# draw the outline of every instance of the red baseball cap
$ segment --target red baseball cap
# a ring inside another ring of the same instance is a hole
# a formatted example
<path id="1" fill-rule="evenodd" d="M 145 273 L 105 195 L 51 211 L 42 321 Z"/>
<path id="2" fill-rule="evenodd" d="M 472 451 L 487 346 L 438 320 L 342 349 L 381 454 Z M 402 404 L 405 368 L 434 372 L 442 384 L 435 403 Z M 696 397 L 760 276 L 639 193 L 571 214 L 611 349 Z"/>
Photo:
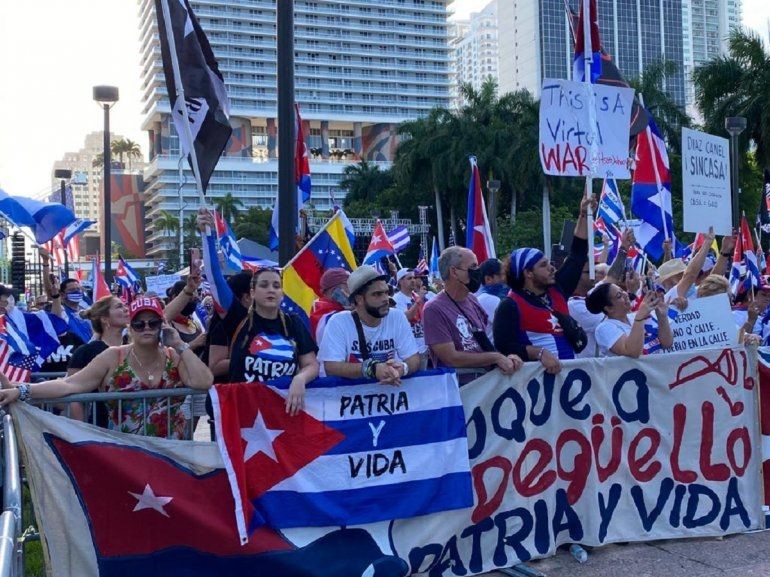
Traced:
<path id="1" fill-rule="evenodd" d="M 143 311 L 150 311 L 156 313 L 161 319 L 163 316 L 163 310 L 158 299 L 145 297 L 141 297 L 131 301 L 129 308 L 130 319 L 133 320 L 137 314 Z"/>

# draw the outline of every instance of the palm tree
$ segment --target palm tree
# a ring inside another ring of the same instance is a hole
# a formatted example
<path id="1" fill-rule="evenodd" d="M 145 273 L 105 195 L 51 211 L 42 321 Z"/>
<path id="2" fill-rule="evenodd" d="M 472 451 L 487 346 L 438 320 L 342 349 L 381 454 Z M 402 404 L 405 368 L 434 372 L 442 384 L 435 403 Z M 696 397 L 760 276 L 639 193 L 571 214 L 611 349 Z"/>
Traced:
<path id="1" fill-rule="evenodd" d="M 153 219 L 153 223 L 156 229 L 157 230 L 161 230 L 168 234 L 168 233 L 175 234 L 179 229 L 179 219 L 167 210 L 161 210 L 158 215 L 158 216 Z"/>
<path id="2" fill-rule="evenodd" d="M 728 41 L 729 55 L 715 58 L 692 71 L 695 88 L 695 101 L 705 120 L 705 129 L 711 133 L 724 135 L 724 118 L 732 116 L 744 116 L 747 120 L 747 127 L 739 143 L 743 152 L 747 150 L 751 140 L 756 148 L 756 159 L 760 166 L 767 166 L 770 162 L 770 58 L 761 39 L 756 33 L 744 30 L 733 30 Z"/>
<path id="3" fill-rule="evenodd" d="M 235 216 L 238 210 L 239 209 L 244 207 L 244 203 L 239 199 L 234 197 L 231 193 L 227 193 L 224 197 L 214 199 L 214 203 L 218 212 L 220 213 L 222 217 L 228 224 L 232 224 Z"/>
<path id="4" fill-rule="evenodd" d="M 110 145 L 111 153 L 117 157 L 122 167 L 125 167 L 124 158 L 127 151 L 125 139 L 117 139 L 112 141 Z"/>
<path id="5" fill-rule="evenodd" d="M 198 232 L 197 221 L 197 217 L 195 214 L 191 214 L 184 218 L 182 226 L 187 246 L 192 246 L 195 242 L 196 237 Z"/>
<path id="6" fill-rule="evenodd" d="M 664 89 L 665 84 L 667 79 L 673 77 L 677 71 L 677 64 L 671 61 L 659 61 L 646 65 L 640 77 L 633 79 L 629 81 L 630 86 L 643 96 L 643 105 L 651 114 L 669 148 L 676 154 L 681 155 L 681 128 L 692 126 L 691 120 L 683 108 L 678 105 Z"/>
<path id="7" fill-rule="evenodd" d="M 128 161 L 129 170 L 133 169 L 132 168 L 132 160 L 141 159 L 142 157 L 142 153 L 141 148 L 139 144 L 129 139 L 124 139 L 124 151 L 127 157 Z"/>
<path id="8" fill-rule="evenodd" d="M 378 165 L 369 163 L 366 159 L 361 159 L 359 163 L 346 166 L 343 171 L 344 177 L 341 179 L 339 184 L 341 188 L 347 191 L 345 199 L 346 204 L 353 201 L 360 200 L 373 201 L 385 190 L 392 185 L 392 177 L 388 171 L 381 171 Z"/>

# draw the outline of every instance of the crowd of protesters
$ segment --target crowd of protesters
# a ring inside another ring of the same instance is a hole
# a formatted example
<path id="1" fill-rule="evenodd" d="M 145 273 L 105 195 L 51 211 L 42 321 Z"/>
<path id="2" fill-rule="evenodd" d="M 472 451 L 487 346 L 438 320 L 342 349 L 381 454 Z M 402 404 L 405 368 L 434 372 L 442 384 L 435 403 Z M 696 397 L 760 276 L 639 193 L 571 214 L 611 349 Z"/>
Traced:
<path id="1" fill-rule="evenodd" d="M 72 278 L 57 284 L 49 277 L 50 257 L 42 250 L 46 297 L 27 304 L 67 320 L 68 331 L 59 336 L 60 348 L 43 364 L 43 371 L 64 373 L 64 377 L 34 384 L 9 383 L 3 375 L 0 404 L 21 400 L 57 398 L 73 393 L 134 391 L 181 387 L 208 389 L 214 382 L 249 383 L 290 378 L 285 410 L 292 416 L 303 409 L 306 384 L 319 376 L 366 379 L 397 386 L 405 376 L 430 367 L 497 369 L 504 375 L 514 374 L 525 363 L 539 363 L 547 373 L 559 373 L 562 361 L 574 358 L 663 354 L 673 345 L 669 308 L 684 310 L 695 299 L 731 291 L 726 275 L 737 239 L 725 236 L 717 254 L 713 234 L 708 231 L 688 261 L 668 257 L 657 269 L 647 261 L 642 271 L 632 266 L 628 255 L 636 243 L 632 230 L 624 231 L 612 263 L 598 262 L 592 279 L 588 259 L 588 211 L 594 199 L 582 199 L 569 253 L 558 268 L 537 248 L 518 247 L 504 260 L 490 259 L 480 264 L 472 250 L 452 245 L 440 254 L 436 278 L 414 269 L 362 266 L 352 272 L 340 268 L 326 270 L 320 280 L 320 294 L 310 310 L 309 324 L 282 309 L 283 293 L 281 270 L 266 267 L 225 277 L 217 256 L 212 214 L 201 209 L 197 222 L 203 238 L 203 265 L 212 289 L 204 294 L 198 266 L 193 266 L 188 277 L 169 288 L 165 300 L 149 293 L 136 296 L 129 304 L 115 296 L 105 297 L 85 308 L 83 286 Z M 139 403 L 105 403 L 96 416 L 75 409 L 72 416 L 123 431 L 181 438 L 190 418 L 204 414 L 203 398 L 191 409 L 168 397 L 141 408 Z M 731 298 L 739 342 L 761 343 L 770 338 L 770 283 Z M 10 289 L 0 286 L 0 314 L 9 314 L 16 306 Z"/>

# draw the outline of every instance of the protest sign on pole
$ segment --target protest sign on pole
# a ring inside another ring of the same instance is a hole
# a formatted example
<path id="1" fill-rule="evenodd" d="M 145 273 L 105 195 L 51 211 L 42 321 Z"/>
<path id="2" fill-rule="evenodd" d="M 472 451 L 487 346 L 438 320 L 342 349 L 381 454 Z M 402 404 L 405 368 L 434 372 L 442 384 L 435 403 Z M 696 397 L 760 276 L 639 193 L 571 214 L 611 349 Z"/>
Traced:
<path id="1" fill-rule="evenodd" d="M 674 338 L 672 351 L 681 351 L 702 349 L 716 347 L 733 347 L 738 345 L 737 339 L 738 331 L 731 309 L 728 294 L 718 294 L 713 296 L 689 300 L 687 310 L 678 313 L 676 317 L 670 320 L 671 327 Z"/>
<path id="2" fill-rule="evenodd" d="M 632 89 L 580 83 L 559 79 L 545 79 L 543 83 L 539 121 L 539 151 L 542 168 L 546 174 L 558 176 L 595 177 L 622 179 L 630 178 L 628 163 L 628 144 L 631 111 L 634 93 Z M 593 97 L 595 103 L 594 110 L 590 110 L 589 103 Z M 592 124 L 590 116 L 596 118 Z"/>
<path id="3" fill-rule="evenodd" d="M 729 146 L 727 139 L 682 127 L 683 220 L 683 231 L 688 232 L 702 232 L 705 223 L 712 225 L 716 234 L 729 236 L 732 232 L 732 210 L 730 180 Z"/>

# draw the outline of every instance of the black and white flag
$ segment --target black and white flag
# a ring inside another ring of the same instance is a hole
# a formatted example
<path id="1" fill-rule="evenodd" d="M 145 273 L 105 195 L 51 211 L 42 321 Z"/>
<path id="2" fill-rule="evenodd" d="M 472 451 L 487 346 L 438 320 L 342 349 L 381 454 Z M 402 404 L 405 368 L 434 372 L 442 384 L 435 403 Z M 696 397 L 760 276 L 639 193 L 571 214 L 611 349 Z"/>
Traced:
<path id="1" fill-rule="evenodd" d="M 187 0 L 155 0 L 164 72 L 174 122 L 182 151 L 187 156 L 193 171 L 199 174 L 202 188 L 205 193 L 211 175 L 232 133 L 229 117 L 229 102 L 223 78 L 210 45 Z M 184 93 L 190 128 L 190 140 L 185 124 L 181 99 L 178 99 L 174 72 L 174 63 L 177 63 Z M 172 54 L 163 11 L 164 2 L 168 7 L 176 53 Z M 190 150 L 193 143 L 198 166 L 194 166 Z"/>

